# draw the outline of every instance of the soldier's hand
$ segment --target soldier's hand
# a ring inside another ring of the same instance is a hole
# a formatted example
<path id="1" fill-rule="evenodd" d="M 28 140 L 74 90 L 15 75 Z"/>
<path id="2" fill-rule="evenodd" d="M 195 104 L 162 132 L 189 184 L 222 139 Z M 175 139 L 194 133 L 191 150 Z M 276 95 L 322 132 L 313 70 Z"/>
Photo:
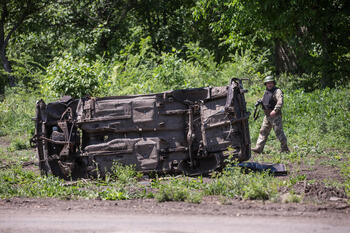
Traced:
<path id="1" fill-rule="evenodd" d="M 276 116 L 277 112 L 273 110 L 272 112 L 271 110 L 270 117 L 272 117 Z"/>

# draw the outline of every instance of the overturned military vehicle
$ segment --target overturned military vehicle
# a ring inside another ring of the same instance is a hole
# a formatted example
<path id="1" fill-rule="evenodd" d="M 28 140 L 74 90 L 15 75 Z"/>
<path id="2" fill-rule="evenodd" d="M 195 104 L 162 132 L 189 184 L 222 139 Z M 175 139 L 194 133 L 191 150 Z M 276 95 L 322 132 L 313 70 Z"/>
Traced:
<path id="1" fill-rule="evenodd" d="M 247 112 L 243 86 L 241 79 L 232 79 L 228 86 L 199 88 L 169 91 L 162 93 L 144 95 L 73 99 L 69 97 L 64 97 L 56 102 L 45 104 L 43 100 L 37 101 L 36 112 L 36 133 L 32 140 L 36 144 L 39 160 L 39 164 L 42 174 L 51 174 L 65 178 L 72 178 L 87 177 L 99 175 L 104 176 L 111 168 L 114 162 L 125 164 L 133 164 L 137 170 L 148 172 L 183 173 L 190 175 L 203 174 L 220 169 L 224 166 L 226 158 L 230 155 L 242 162 L 250 158 L 250 139 L 248 123 L 249 112 Z"/>

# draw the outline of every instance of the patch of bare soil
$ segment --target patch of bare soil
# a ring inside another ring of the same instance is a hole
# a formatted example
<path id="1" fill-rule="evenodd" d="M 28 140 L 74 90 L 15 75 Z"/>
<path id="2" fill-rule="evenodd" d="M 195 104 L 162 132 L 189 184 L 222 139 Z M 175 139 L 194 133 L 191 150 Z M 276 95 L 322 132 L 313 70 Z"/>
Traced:
<path id="1" fill-rule="evenodd" d="M 345 190 L 336 188 L 337 187 L 328 187 L 323 184 L 319 183 L 315 183 L 313 184 L 308 184 L 305 186 L 305 190 L 304 192 L 307 197 L 315 197 L 320 200 L 337 200 L 337 198 L 346 198 Z"/>
<path id="2" fill-rule="evenodd" d="M 326 202 L 343 199 L 346 199 L 346 195 L 344 187 L 336 187 L 335 185 L 336 183 L 340 184 L 344 181 L 344 177 L 342 176 L 339 168 L 335 166 L 331 165 L 325 165 L 321 164 L 323 160 L 319 160 L 312 166 L 308 165 L 304 163 L 301 164 L 299 174 L 306 176 L 306 180 L 295 185 L 295 189 L 304 196 L 306 200 L 310 200 L 318 202 Z M 327 184 L 326 180 L 327 182 L 333 182 L 333 184 Z"/>
<path id="3" fill-rule="evenodd" d="M 4 136 L 0 136 L 0 147 L 6 147 L 10 144 L 10 140 L 8 138 Z"/>
<path id="4" fill-rule="evenodd" d="M 20 160 L 16 154 L 12 152 L 8 152 L 9 154 L 10 159 L 6 159 L 6 157 L 2 158 L 0 158 L 0 169 L 2 169 L 10 167 L 13 165 L 17 164 Z M 33 171 L 39 174 L 38 162 L 36 157 L 35 156 L 35 160 L 26 161 L 21 163 L 21 165 L 24 169 Z M 1 137 L 0 138 L 0 148 L 1 148 L 6 151 L 9 146 L 10 146 L 11 140 L 9 137 L 5 136 Z M 23 150 L 24 152 L 28 152 L 28 154 L 35 155 L 36 153 L 36 149 L 34 148 L 30 148 L 26 150 Z"/>
<path id="5" fill-rule="evenodd" d="M 257 201 L 245 201 L 233 200 L 222 205 L 219 197 L 205 197 L 201 204 L 194 204 L 183 202 L 169 202 L 159 203 L 153 199 L 140 199 L 120 201 L 79 200 L 74 200 L 40 199 L 15 198 L 4 200 L 0 200 L 0 208 L 10 210 L 42 210 L 43 212 L 68 211 L 82 211 L 88 213 L 121 213 L 130 214 L 134 213 L 145 214 L 176 215 L 205 215 L 244 216 L 296 216 L 315 217 L 340 218 L 349 216 L 350 206 L 346 204 L 337 202 L 330 204 L 315 205 L 309 204 L 299 204 L 291 203 L 285 204 Z"/>
<path id="6" fill-rule="evenodd" d="M 330 158 L 326 157 L 322 157 L 315 155 L 310 155 L 311 158 L 303 158 L 300 163 L 294 163 L 286 164 L 288 172 L 288 175 L 284 177 L 281 177 L 281 179 L 288 179 L 292 177 L 300 176 L 304 176 L 305 179 L 296 183 L 293 187 L 293 191 L 297 194 L 301 195 L 304 199 L 304 201 L 308 202 L 329 204 L 336 201 L 342 201 L 346 203 L 347 199 L 346 193 L 343 187 L 339 187 L 335 184 L 341 184 L 344 182 L 344 178 L 341 174 L 340 168 L 336 166 L 330 162 L 329 163 Z M 307 164 L 308 159 L 314 159 L 314 162 L 311 166 L 309 160 Z M 285 188 L 284 190 L 279 190 L 283 193 L 289 191 Z M 338 151 L 341 154 L 346 152 Z M 263 156 L 269 156 L 268 154 Z M 253 160 L 255 158 L 253 155 Z"/>

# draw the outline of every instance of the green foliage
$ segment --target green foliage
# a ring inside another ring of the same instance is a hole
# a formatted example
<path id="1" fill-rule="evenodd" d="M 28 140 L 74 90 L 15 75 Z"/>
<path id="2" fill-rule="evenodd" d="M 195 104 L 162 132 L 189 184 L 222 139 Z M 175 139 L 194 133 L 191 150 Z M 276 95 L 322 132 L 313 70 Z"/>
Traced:
<path id="1" fill-rule="evenodd" d="M 294 135 L 298 135 L 301 137 L 296 139 L 298 140 L 297 144 L 301 146 L 306 143 L 317 147 L 318 144 L 321 148 L 330 147 L 338 147 L 342 145 L 349 145 L 350 133 L 350 126 L 349 122 L 350 112 L 350 101 L 348 97 L 349 93 L 348 88 L 344 88 L 340 89 L 333 89 L 317 90 L 312 93 L 304 93 L 301 89 L 290 93 L 286 92 L 286 106 L 284 110 L 284 121 L 289 134 Z M 316 137 L 311 135 L 318 135 L 321 137 Z"/>
<path id="2" fill-rule="evenodd" d="M 123 189 L 113 187 L 111 188 L 107 188 L 102 191 L 100 191 L 97 196 L 103 200 L 125 200 L 130 198 L 125 190 Z"/>
<path id="3" fill-rule="evenodd" d="M 12 72 L 11 74 L 4 71 L 0 69 L 0 83 L 3 78 L 1 85 L 6 86 L 7 82 L 6 80 L 9 74 L 15 77 L 16 77 L 17 85 L 19 87 L 28 91 L 30 91 L 38 86 L 41 80 L 41 79 L 45 77 L 45 67 L 42 66 L 38 63 L 33 60 L 30 56 L 26 54 L 22 54 L 20 58 L 14 58 L 9 61 L 13 64 L 12 68 Z"/>
<path id="4" fill-rule="evenodd" d="M 24 150 L 29 148 L 29 140 L 23 140 L 22 138 L 16 137 L 18 138 L 14 138 L 11 142 L 10 147 L 9 145 L 8 150 L 12 152 L 16 150 Z"/>
<path id="5" fill-rule="evenodd" d="M 208 195 L 221 195 L 227 197 L 234 198 L 238 198 L 258 200 L 267 200 L 276 198 L 278 193 L 277 189 L 279 184 L 278 180 L 270 175 L 266 172 L 260 173 L 242 173 L 241 168 L 237 167 L 229 167 L 221 174 L 217 174 L 213 182 L 207 184 L 205 188 L 205 193 Z"/>
<path id="6" fill-rule="evenodd" d="M 16 89 L 7 90 L 5 99 L 0 102 L 0 131 L 2 135 L 16 135 L 29 136 L 34 133 L 34 125 L 32 119 L 35 115 L 35 104 L 39 97 L 35 92 L 30 93 L 17 87 Z"/>
<path id="7" fill-rule="evenodd" d="M 105 178 L 108 179 L 117 179 L 117 181 L 123 184 L 130 184 L 135 183 L 142 177 L 142 173 L 136 171 L 135 169 L 135 165 L 124 165 L 117 162 L 115 162 L 112 167 L 112 171 L 110 175 L 109 174 L 110 178 Z"/>
<path id="8" fill-rule="evenodd" d="M 277 1 L 235 0 L 212 1 L 206 0 L 190 1 L 112 1 L 108 0 L 94 1 L 82 0 L 75 4 L 66 1 L 18 1 L 8 0 L 1 3 L 0 13 L 4 21 L 1 29 L 4 33 L 0 46 L 4 48 L 3 58 L 7 57 L 12 68 L 4 69 L 4 60 L 0 70 L 0 94 L 8 82 L 9 72 L 27 87 L 37 86 L 45 76 L 47 80 L 45 93 L 49 88 L 59 95 L 68 94 L 77 96 L 113 93 L 146 93 L 169 89 L 210 85 L 223 82 L 224 75 L 262 78 L 268 72 L 279 74 L 284 72 L 298 74 L 297 86 L 309 90 L 321 87 L 334 87 L 348 82 L 350 71 L 348 64 L 350 59 L 348 46 L 349 21 L 344 0 L 323 1 L 318 4 L 312 1 L 299 1 L 281 2 Z M 259 60 L 262 54 L 264 58 L 263 67 L 251 69 L 251 60 L 260 67 Z M 137 45 L 145 43 L 147 37 L 147 49 Z M 130 79 L 133 84 L 130 88 L 125 84 Z M 146 49 L 151 57 L 142 55 Z M 110 68 L 108 64 L 113 64 L 114 69 Z M 118 84 L 128 88 L 119 88 Z M 238 53 L 239 59 L 234 58 Z M 114 87 L 110 88 L 113 80 Z"/>
<path id="9" fill-rule="evenodd" d="M 106 65 L 101 57 L 93 63 L 89 62 L 86 58 L 82 57 L 78 58 L 69 53 L 63 53 L 61 57 L 57 58 L 52 62 L 48 68 L 48 73 L 46 78 L 44 81 L 44 91 L 50 90 L 59 95 L 70 95 L 74 97 L 79 97 L 97 95 L 101 86 L 106 83 L 104 82 L 107 78 Z"/>
<path id="10" fill-rule="evenodd" d="M 35 160 L 36 156 L 33 152 L 27 149 L 29 148 L 21 150 L 17 150 L 12 147 L 0 147 L 0 164 L 4 164 L 4 166 L 8 166 L 11 164 L 15 164 L 19 163 L 22 164 L 28 162 L 30 163 L 31 162 Z M 5 137 L 0 139 L 2 141 L 6 141 L 6 140 L 8 136 Z"/>
<path id="11" fill-rule="evenodd" d="M 6 198 L 15 196 L 22 197 L 44 197 L 71 198 L 75 198 L 79 196 L 84 196 L 90 191 L 80 190 L 78 186 L 68 186 L 64 185 L 64 181 L 56 177 L 51 176 L 45 177 L 41 177 L 31 171 L 27 171 L 23 170 L 20 166 L 16 166 L 9 169 L 4 169 L 0 170 L 0 198 Z"/>
<path id="12" fill-rule="evenodd" d="M 292 192 L 284 194 L 281 198 L 282 198 L 282 202 L 285 203 L 300 203 L 302 201 L 302 197 L 301 196 L 296 194 Z"/>
<path id="13" fill-rule="evenodd" d="M 158 189 L 155 195 L 155 199 L 160 202 L 171 201 L 184 201 L 192 203 L 200 203 L 202 199 L 202 193 L 197 190 L 203 187 L 203 183 L 194 179 L 184 178 L 185 179 L 180 178 L 180 179 L 173 178 L 164 183 L 158 182 L 160 181 L 153 182 L 153 187 Z"/>
<path id="14" fill-rule="evenodd" d="M 269 48 L 275 55 L 269 59 L 274 64 L 276 73 L 286 72 L 307 74 L 310 80 L 303 82 L 303 87 L 308 88 L 308 85 L 315 85 L 319 87 L 333 87 L 338 83 L 344 83 L 348 82 L 350 71 L 345 63 L 349 63 L 348 49 L 349 45 L 347 35 L 350 30 L 349 18 L 346 12 L 346 1 L 324 1 L 318 4 L 311 1 L 291 1 L 287 2 L 273 1 L 238 0 L 234 1 L 230 0 L 219 1 L 199 0 L 194 9 L 194 15 L 197 20 L 210 19 L 210 26 L 215 33 L 221 36 L 224 44 L 228 45 L 231 51 L 242 49 L 252 49 L 257 52 Z"/>
<path id="15" fill-rule="evenodd" d="M 87 182 L 84 180 L 79 180 L 71 184 L 59 178 L 52 176 L 40 176 L 32 171 L 24 170 L 19 164 L 0 170 L 0 198 L 19 197 L 50 197 L 67 199 L 88 198 L 108 200 L 123 200 L 142 196 L 139 190 L 133 191 L 130 189 L 137 187 L 136 179 L 139 177 L 138 173 L 130 167 L 124 168 L 119 167 L 117 172 L 115 173 L 119 180 L 112 179 L 98 180 L 95 182 Z"/>
<path id="16" fill-rule="evenodd" d="M 145 38 L 139 43 L 140 52 L 133 55 L 132 51 L 135 45 L 133 44 L 115 58 L 113 71 L 111 76 L 112 84 L 107 94 L 119 95 L 149 93 L 161 92 L 166 90 L 210 86 L 215 86 L 226 85 L 232 77 L 242 77 L 249 78 L 253 81 L 267 74 L 265 70 L 266 54 L 261 55 L 259 58 L 255 58 L 249 51 L 244 51 L 237 53 L 232 57 L 232 61 L 220 64 L 216 63 L 213 54 L 206 49 L 202 48 L 197 44 L 191 43 L 186 44 L 186 55 L 187 59 L 183 59 L 180 55 L 184 52 L 175 49 L 171 52 L 161 54 L 161 56 L 157 56 L 150 44 L 152 38 Z"/>
<path id="17" fill-rule="evenodd" d="M 186 189 L 181 188 L 183 187 L 174 186 L 171 184 L 169 185 L 162 185 L 159 190 L 159 191 L 155 196 L 155 197 L 159 202 L 172 201 L 185 201 L 186 197 L 189 195 L 189 191 Z"/>
<path id="18" fill-rule="evenodd" d="M 338 148 L 349 149 L 350 141 L 350 124 L 348 119 L 350 119 L 350 101 L 348 97 L 350 93 L 348 87 L 342 88 L 318 90 L 308 93 L 300 89 L 296 90 L 288 89 L 283 90 L 285 97 L 283 111 L 283 119 L 285 132 L 291 145 L 294 145 L 296 154 L 290 154 L 285 156 L 306 156 L 311 153 L 319 153 L 326 148 Z M 252 141 L 256 141 L 260 127 L 262 117 L 256 121 L 250 120 L 250 125 Z M 261 97 L 263 93 L 254 93 L 255 100 Z M 273 132 L 268 141 L 275 139 Z M 248 99 L 253 99 L 250 95 Z M 252 102 L 251 107 L 252 110 L 253 103 Z"/>
<path id="19" fill-rule="evenodd" d="M 278 195 L 278 188 L 281 184 L 278 180 L 267 173 L 244 173 L 239 167 L 230 167 L 230 166 L 221 173 L 214 173 L 212 179 L 208 182 L 203 182 L 202 177 L 196 178 L 181 177 L 179 178 L 172 178 L 163 182 L 158 179 L 152 182 L 152 187 L 159 190 L 155 193 L 155 198 L 159 201 L 184 201 L 198 203 L 203 195 L 216 195 L 229 198 L 234 198 L 260 200 L 276 199 Z"/>

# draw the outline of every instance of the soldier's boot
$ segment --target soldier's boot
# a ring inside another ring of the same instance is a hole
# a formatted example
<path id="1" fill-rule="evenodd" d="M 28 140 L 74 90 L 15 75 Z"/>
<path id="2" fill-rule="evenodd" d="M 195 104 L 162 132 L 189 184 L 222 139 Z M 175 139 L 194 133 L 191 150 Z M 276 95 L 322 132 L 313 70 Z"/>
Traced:
<path id="1" fill-rule="evenodd" d="M 264 149 L 257 146 L 256 147 L 251 149 L 251 151 L 255 152 L 256 153 L 261 154 L 263 150 Z"/>
<path id="2" fill-rule="evenodd" d="M 260 134 L 257 141 L 255 148 L 253 148 L 250 150 L 256 153 L 261 154 L 263 152 L 265 145 L 265 144 L 267 140 L 267 136 Z"/>

